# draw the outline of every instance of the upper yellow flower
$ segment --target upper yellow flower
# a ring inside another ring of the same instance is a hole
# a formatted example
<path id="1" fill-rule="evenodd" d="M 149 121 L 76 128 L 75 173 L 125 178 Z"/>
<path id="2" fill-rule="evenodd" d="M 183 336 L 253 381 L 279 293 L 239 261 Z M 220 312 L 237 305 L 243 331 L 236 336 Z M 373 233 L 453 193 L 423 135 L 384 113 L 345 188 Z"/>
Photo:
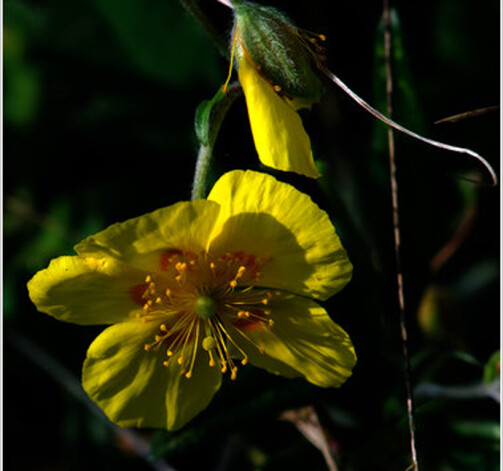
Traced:
<path id="1" fill-rule="evenodd" d="M 216 183 L 207 200 L 182 202 L 112 226 L 76 245 L 77 256 L 63 256 L 52 261 L 47 269 L 38 272 L 28 284 L 29 294 L 38 309 L 60 320 L 82 324 L 113 324 L 102 332 L 89 347 L 82 377 L 84 389 L 114 423 L 127 426 L 179 429 L 206 407 L 220 386 L 223 373 L 228 372 L 233 380 L 240 365 L 250 363 L 290 378 L 300 376 L 317 385 L 325 387 L 339 386 L 347 379 L 355 362 L 354 350 L 347 334 L 331 320 L 323 308 L 309 298 L 326 299 L 344 287 L 351 277 L 352 267 L 328 217 L 308 196 L 268 175 L 255 172 L 233 171 L 225 175 Z"/>
<path id="2" fill-rule="evenodd" d="M 313 68 L 313 63 L 319 61 L 319 56 L 310 48 L 316 46 L 314 37 L 306 38 L 304 33 L 300 32 L 284 14 L 275 9 L 250 2 L 234 1 L 235 22 L 233 36 L 233 51 L 238 63 L 238 76 L 245 95 L 253 137 L 258 155 L 263 164 L 280 170 L 291 171 L 314 178 L 321 176 L 314 163 L 310 140 L 304 128 L 300 117 L 296 110 L 305 107 L 309 107 L 320 99 L 321 83 Z"/>

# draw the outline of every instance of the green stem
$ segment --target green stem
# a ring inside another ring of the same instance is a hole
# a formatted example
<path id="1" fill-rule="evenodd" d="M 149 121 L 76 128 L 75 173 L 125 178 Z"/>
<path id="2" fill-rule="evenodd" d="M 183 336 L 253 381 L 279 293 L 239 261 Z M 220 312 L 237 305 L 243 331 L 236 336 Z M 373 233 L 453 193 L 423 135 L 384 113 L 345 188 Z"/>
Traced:
<path id="1" fill-rule="evenodd" d="M 222 123 L 230 107 L 236 98 L 242 93 L 242 89 L 238 81 L 229 85 L 225 93 L 219 102 L 215 104 L 211 111 L 210 119 L 208 121 L 207 139 L 203 142 L 200 142 L 200 146 L 197 159 L 192 189 L 191 200 L 202 199 L 206 197 L 208 175 L 211 161 L 213 154 L 213 149 Z"/>

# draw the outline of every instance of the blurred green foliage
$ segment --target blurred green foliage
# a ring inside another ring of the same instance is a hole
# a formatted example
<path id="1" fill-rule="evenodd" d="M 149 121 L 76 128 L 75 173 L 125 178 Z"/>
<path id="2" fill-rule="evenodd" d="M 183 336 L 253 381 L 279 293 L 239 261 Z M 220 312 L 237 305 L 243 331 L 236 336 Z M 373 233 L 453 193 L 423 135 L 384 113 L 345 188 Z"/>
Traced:
<path id="1" fill-rule="evenodd" d="M 198 23 L 174 0 L 139 0 L 72 2 L 60 0 L 5 0 L 4 5 L 4 365 L 5 467 L 12 470 L 151 469 L 152 463 L 140 458 L 102 421 L 17 349 L 15 332 L 28 338 L 79 377 L 87 346 L 100 330 L 59 323 L 37 312 L 27 298 L 25 282 L 54 257 L 72 253 L 72 246 L 84 237 L 114 223 L 189 197 L 197 149 L 194 116 L 199 103 L 210 99 L 225 80 L 228 64 Z M 180 471 L 196 469 L 281 470 L 327 469 L 321 454 L 292 424 L 277 419 L 285 410 L 314 405 L 341 470 L 403 470 L 410 464 L 399 327 L 396 301 L 386 129 L 327 82 L 322 103 L 302 115 L 312 140 L 315 155 L 324 176 L 318 183 L 274 171 L 275 177 L 293 183 L 329 212 L 355 266 L 352 284 L 324 305 L 353 338 L 360 360 L 350 381 L 339 390 L 322 390 L 304 382 L 273 377 L 250 366 L 242 370 L 237 382 L 226 383 L 208 409 L 183 430 L 175 433 L 146 431 L 142 436 L 152 441 L 152 457 L 161 458 Z M 396 135 L 406 301 L 417 411 L 417 446 L 422 469 L 497 471 L 499 464 L 499 211 L 498 189 L 479 187 L 459 179 L 462 175 L 484 176 L 474 163 Z M 439 118 L 499 103 L 499 4 L 495 1 L 430 0 L 422 2 L 393 2 L 393 57 L 395 116 L 399 122 L 432 138 L 475 149 L 497 167 L 499 152 L 499 114 L 493 112 L 456 123 L 433 125 Z M 380 2 L 338 2 L 335 15 L 327 14 L 331 1 L 294 2 L 270 0 L 269 4 L 286 11 L 299 26 L 328 35 L 327 66 L 363 97 L 384 111 L 385 76 Z M 242 97 L 232 105 L 216 143 L 212 176 L 234 168 L 260 168 L 254 149 Z M 216 1 L 199 3 L 223 38 L 230 37 L 230 12 Z"/>

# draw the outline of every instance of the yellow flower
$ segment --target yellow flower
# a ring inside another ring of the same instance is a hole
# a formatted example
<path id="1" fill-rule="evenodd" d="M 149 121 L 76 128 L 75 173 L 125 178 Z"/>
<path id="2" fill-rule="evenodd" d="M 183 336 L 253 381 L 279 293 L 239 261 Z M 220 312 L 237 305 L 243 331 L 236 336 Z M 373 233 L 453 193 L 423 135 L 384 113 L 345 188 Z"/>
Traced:
<path id="1" fill-rule="evenodd" d="M 220 386 L 223 372 L 235 380 L 238 367 L 249 362 L 270 372 L 291 378 L 302 377 L 321 387 L 338 387 L 350 376 L 355 360 L 354 349 L 348 336 L 312 298 L 324 300 L 343 288 L 350 279 L 352 267 L 328 217 L 307 195 L 262 173 L 234 171 L 224 175 L 216 184 L 207 199 L 179 203 L 112 226 L 76 245 L 77 256 L 63 256 L 52 261 L 47 269 L 38 272 L 28 284 L 30 297 L 39 310 L 61 320 L 84 325 L 110 324 L 89 347 L 82 377 L 84 389 L 113 422 L 125 426 L 179 429 L 206 407 Z"/>
<path id="2" fill-rule="evenodd" d="M 252 133 L 258 155 L 263 164 L 284 171 L 291 171 L 313 178 L 321 176 L 314 163 L 310 140 L 304 128 L 300 117 L 296 110 L 307 107 L 320 100 L 321 90 L 321 83 L 312 65 L 319 64 L 323 57 L 318 53 L 323 49 L 316 43 L 318 38 L 324 39 L 323 35 L 309 35 L 298 30 L 286 16 L 276 9 L 248 2 L 234 2 L 235 22 L 231 58 L 235 55 L 238 63 L 238 76 L 245 95 Z"/>

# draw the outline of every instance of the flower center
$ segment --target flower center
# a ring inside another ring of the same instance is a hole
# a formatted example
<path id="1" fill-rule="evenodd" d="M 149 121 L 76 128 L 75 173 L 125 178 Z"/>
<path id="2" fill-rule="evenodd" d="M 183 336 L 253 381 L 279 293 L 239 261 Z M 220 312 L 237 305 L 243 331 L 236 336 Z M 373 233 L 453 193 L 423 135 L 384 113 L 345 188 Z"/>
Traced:
<path id="1" fill-rule="evenodd" d="M 196 300 L 194 304 L 194 309 L 196 314 L 202 319 L 208 319 L 212 316 L 217 312 L 217 306 L 215 302 L 211 297 L 207 296 L 199 296 Z"/>
<path id="2" fill-rule="evenodd" d="M 180 373 L 190 378 L 200 351 L 207 353 L 210 367 L 218 365 L 223 373 L 230 372 L 231 379 L 236 379 L 236 358 L 244 365 L 249 361 L 242 344 L 249 344 L 263 354 L 264 348 L 256 344 L 249 334 L 254 328 L 273 328 L 270 303 L 274 295 L 280 294 L 254 287 L 261 275 L 261 268 L 268 259 L 240 252 L 228 253 L 215 257 L 206 252 L 198 254 L 173 248 L 160 255 L 160 271 L 147 275 L 143 283 L 133 286 L 130 290 L 131 297 L 141 308 L 136 316 L 144 322 L 156 322 L 160 326 L 153 342 L 145 344 L 145 350 L 158 352 L 162 347 L 168 357 L 162 363 L 168 367 L 175 361 L 180 367 Z"/>

